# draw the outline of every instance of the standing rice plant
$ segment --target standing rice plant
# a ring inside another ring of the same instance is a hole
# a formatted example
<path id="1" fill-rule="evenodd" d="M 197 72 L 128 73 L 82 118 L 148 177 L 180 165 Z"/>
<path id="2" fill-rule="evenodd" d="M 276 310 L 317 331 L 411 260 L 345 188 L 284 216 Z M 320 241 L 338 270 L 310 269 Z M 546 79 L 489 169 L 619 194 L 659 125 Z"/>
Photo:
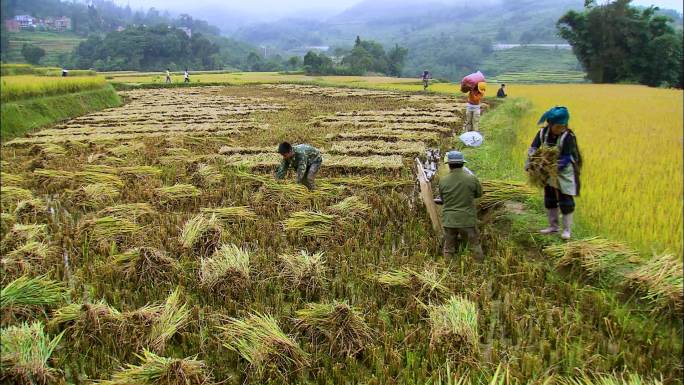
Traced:
<path id="1" fill-rule="evenodd" d="M 137 356 L 141 363 L 138 365 L 129 364 L 113 374 L 111 379 L 97 382 L 97 384 L 104 385 L 130 385 L 134 384 L 145 385 L 212 385 L 211 376 L 204 362 L 196 359 L 196 357 L 191 357 L 180 359 L 159 356 L 148 350 L 144 350 L 143 355 Z"/>
<path id="2" fill-rule="evenodd" d="M 336 215 L 330 215 L 319 212 L 302 211 L 293 213 L 290 217 L 283 222 L 283 226 L 286 231 L 294 231 L 303 236 L 307 236 L 319 238 L 325 238 L 333 235 L 333 226 Z"/>
<path id="3" fill-rule="evenodd" d="M 372 340 L 371 330 L 366 323 L 362 314 L 356 309 L 343 302 L 334 301 L 333 303 L 316 304 L 314 303 L 308 304 L 306 308 L 296 311 L 295 327 L 306 333 L 315 341 L 324 339 L 329 346 L 329 353 L 343 356 L 352 357 L 362 352 Z"/>
<path id="4" fill-rule="evenodd" d="M 413 294 L 415 298 L 421 301 L 440 301 L 452 292 L 444 284 L 448 274 L 448 270 L 440 274 L 436 267 L 426 267 L 421 273 L 409 268 L 393 270 L 377 274 L 375 278 L 380 285 L 385 287 L 392 288 L 392 287 L 406 289 Z"/>
<path id="5" fill-rule="evenodd" d="M 53 306 L 65 299 L 66 293 L 66 288 L 62 282 L 52 280 L 43 275 L 33 278 L 26 276 L 19 277 L 2 288 L 0 292 L 0 308 L 3 312 L 8 311 L 13 307 L 52 306 Z"/>
<path id="6" fill-rule="evenodd" d="M 201 260 L 199 278 L 201 286 L 210 293 L 220 296 L 239 296 L 244 294 L 250 283 L 250 253 L 246 250 L 240 248 L 233 244 L 229 244 L 217 249 L 210 258 L 205 258 Z"/>
<path id="7" fill-rule="evenodd" d="M 294 340 L 282 331 L 273 317 L 265 314 L 253 313 L 243 320 L 230 318 L 227 326 L 221 328 L 225 333 L 224 347 L 239 354 L 245 360 L 249 363 L 250 373 L 261 379 L 277 377 L 284 381 L 294 372 L 308 366 L 308 356 Z"/>
<path id="8" fill-rule="evenodd" d="M 318 293 L 322 289 L 325 282 L 326 262 L 322 253 L 311 254 L 305 251 L 298 253 L 286 254 L 280 256 L 281 268 L 280 276 L 285 280 L 287 286 L 291 289 L 299 290 L 308 295 L 313 295 Z"/>
<path id="9" fill-rule="evenodd" d="M 249 221 L 255 221 L 257 217 L 256 213 L 250 208 L 247 206 L 236 206 L 232 207 L 203 208 L 199 210 L 203 215 L 214 216 L 222 221 L 226 222 Z"/>
<path id="10" fill-rule="evenodd" d="M 652 302 L 656 309 L 663 309 L 672 308 L 680 315 L 684 309 L 684 280 L 683 273 L 684 267 L 681 259 L 672 255 L 664 254 L 665 255 L 656 256 L 649 260 L 647 262 L 624 275 L 628 285 L 644 293 L 643 299 Z"/>
<path id="11" fill-rule="evenodd" d="M 167 299 L 159 316 L 152 326 L 149 336 L 149 345 L 153 351 L 160 353 L 164 351 L 169 340 L 186 326 L 189 320 L 190 310 L 185 302 L 181 303 L 181 292 L 180 288 L 176 288 Z"/>
<path id="12" fill-rule="evenodd" d="M 179 265 L 177 260 L 167 255 L 162 251 L 148 247 L 138 247 L 113 256 L 111 261 L 114 268 L 122 272 L 127 280 L 131 280 L 140 284 L 146 284 L 155 285 L 163 283 L 171 283 L 174 273 L 179 270 Z"/>
<path id="13" fill-rule="evenodd" d="M 63 382 L 63 374 L 60 370 L 53 368 L 49 365 L 50 358 L 61 340 L 63 332 L 51 339 L 44 331 L 44 325 L 40 322 L 35 322 L 31 324 L 24 323 L 19 326 L 10 326 L 0 330 L 0 369 L 0 382 L 10 384 L 20 384 L 45 385 Z"/>
<path id="14" fill-rule="evenodd" d="M 529 157 L 528 179 L 531 185 L 543 188 L 550 180 L 554 180 L 558 174 L 557 166 L 559 157 L 559 151 L 557 147 L 542 146 Z"/>
<path id="15" fill-rule="evenodd" d="M 214 215 L 208 218 L 200 214 L 188 220 L 184 225 L 180 235 L 181 244 L 184 249 L 192 251 L 201 256 L 206 256 L 211 254 L 219 247 L 223 230 L 218 219 Z"/>
<path id="16" fill-rule="evenodd" d="M 428 307 L 429 322 L 431 327 L 430 347 L 433 349 L 438 348 L 445 350 L 449 358 L 457 362 L 461 359 L 474 359 L 473 355 L 479 351 L 478 321 L 478 313 L 476 304 L 463 297 L 457 296 L 452 296 L 444 305 L 432 305 Z"/>
<path id="17" fill-rule="evenodd" d="M 580 267 L 584 273 L 591 277 L 607 280 L 610 284 L 621 280 L 627 271 L 631 271 L 640 262 L 640 258 L 638 254 L 624 245 L 616 242 L 612 242 L 598 237 L 594 237 L 546 247 L 543 251 L 548 255 L 557 258 L 556 264 L 558 267 L 573 266 Z"/>
<path id="18" fill-rule="evenodd" d="M 158 200 L 161 204 L 166 204 L 180 201 L 197 197 L 201 195 L 201 190 L 197 189 L 195 186 L 187 184 L 177 184 L 172 186 L 157 188 L 154 191 L 156 196 Z"/>

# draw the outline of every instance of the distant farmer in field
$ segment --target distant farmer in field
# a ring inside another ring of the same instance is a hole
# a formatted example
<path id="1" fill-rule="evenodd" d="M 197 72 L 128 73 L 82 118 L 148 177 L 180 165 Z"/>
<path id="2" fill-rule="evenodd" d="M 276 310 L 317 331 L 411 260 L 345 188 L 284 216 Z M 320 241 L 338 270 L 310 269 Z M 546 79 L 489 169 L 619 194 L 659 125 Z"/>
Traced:
<path id="1" fill-rule="evenodd" d="M 278 153 L 282 155 L 283 159 L 281 164 L 276 172 L 276 179 L 280 180 L 284 178 L 287 172 L 290 167 L 296 169 L 297 175 L 297 183 L 303 184 L 310 190 L 314 190 L 315 186 L 315 177 L 321 167 L 322 161 L 322 157 L 319 150 L 312 146 L 307 144 L 301 144 L 293 146 L 287 142 L 281 142 L 278 148 Z"/>
<path id="2" fill-rule="evenodd" d="M 64 68 L 63 66 L 62 71 L 62 77 L 67 77 L 68 75 L 68 71 L 65 66 Z"/>
<path id="3" fill-rule="evenodd" d="M 501 84 L 501 85 L 498 91 L 497 92 L 497 98 L 503 98 L 507 97 L 507 94 L 505 92 L 505 84 Z"/>
<path id="4" fill-rule="evenodd" d="M 557 146 L 559 150 L 559 156 L 557 166 L 558 174 L 556 178 L 549 179 L 544 188 L 544 201 L 548 216 L 549 226 L 539 231 L 543 234 L 553 234 L 559 231 L 559 223 L 560 213 L 563 213 L 561 238 L 567 240 L 571 238 L 571 229 L 573 222 L 573 214 L 575 207 L 574 197 L 580 194 L 580 181 L 579 176 L 581 165 L 581 156 L 579 151 L 575 134 L 568 127 L 570 115 L 566 107 L 556 106 L 543 114 L 538 123 L 545 125 L 535 136 L 531 146 L 528 150 L 528 156 L 530 156 L 541 147 L 545 146 L 552 147 Z M 525 162 L 527 172 L 529 162 Z"/>
<path id="5" fill-rule="evenodd" d="M 421 77 L 423 84 L 424 90 L 425 92 L 428 88 L 429 84 L 429 80 L 432 78 L 431 75 L 428 70 L 424 70 L 422 75 Z"/>
<path id="6" fill-rule="evenodd" d="M 468 102 L 466 108 L 466 113 L 464 127 L 464 131 L 479 131 L 479 123 L 481 111 L 480 110 L 480 104 L 486 90 L 486 82 L 479 82 L 476 86 L 471 88 L 468 93 Z"/>
<path id="7" fill-rule="evenodd" d="M 443 253 L 446 259 L 454 255 L 458 243 L 466 240 L 476 260 L 483 261 L 484 256 L 479 237 L 479 232 L 477 228 L 477 210 L 474 199 L 481 197 L 483 193 L 480 183 L 475 175 L 464 169 L 465 160 L 463 154 L 458 151 L 449 151 L 446 160 L 450 170 L 449 174 L 441 179 L 439 183 L 439 191 L 440 197 L 435 200 L 437 204 L 443 204 L 442 215 L 442 222 L 444 230 L 444 238 Z"/>
<path id="8" fill-rule="evenodd" d="M 165 83 L 170 83 L 172 82 L 171 77 L 170 69 L 168 67 L 166 70 L 166 74 Z"/>
<path id="9" fill-rule="evenodd" d="M 186 68 L 184 72 L 184 83 L 189 83 L 190 81 L 188 69 Z"/>

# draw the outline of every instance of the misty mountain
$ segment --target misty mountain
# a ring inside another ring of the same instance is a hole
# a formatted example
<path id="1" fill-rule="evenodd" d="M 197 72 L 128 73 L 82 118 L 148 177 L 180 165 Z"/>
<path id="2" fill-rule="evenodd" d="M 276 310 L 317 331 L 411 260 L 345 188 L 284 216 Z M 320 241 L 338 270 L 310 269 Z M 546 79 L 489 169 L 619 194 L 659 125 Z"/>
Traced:
<path id="1" fill-rule="evenodd" d="M 357 36 L 377 41 L 388 47 L 398 44 L 409 49 L 406 72 L 410 74 L 429 67 L 437 77 L 453 78 L 476 67 L 489 54 L 493 43 L 564 43 L 557 35 L 555 24 L 559 17 L 570 9 L 582 9 L 583 0 L 519 0 L 515 1 L 491 0 L 476 2 L 461 0 L 447 0 L 424 3 L 407 0 L 366 0 L 324 21 L 314 21 L 302 18 L 289 18 L 273 22 L 252 24 L 238 29 L 231 36 L 237 39 L 268 48 L 270 52 L 286 55 L 300 55 L 310 46 L 324 46 L 350 48 Z"/>

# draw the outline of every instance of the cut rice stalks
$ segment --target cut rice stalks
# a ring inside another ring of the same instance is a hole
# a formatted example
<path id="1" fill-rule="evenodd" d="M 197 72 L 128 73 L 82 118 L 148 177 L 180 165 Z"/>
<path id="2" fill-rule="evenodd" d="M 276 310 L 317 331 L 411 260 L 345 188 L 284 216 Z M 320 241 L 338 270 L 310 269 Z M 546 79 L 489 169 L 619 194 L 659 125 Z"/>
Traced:
<path id="1" fill-rule="evenodd" d="M 63 333 L 58 335 L 51 339 L 44 331 L 44 325 L 40 322 L 35 322 L 31 324 L 25 323 L 19 326 L 10 326 L 0 330 L 0 355 L 2 359 L 1 363 L 0 382 L 10 384 L 28 384 L 43 385 L 63 383 L 63 372 L 48 365 L 53 352 L 60 343 Z"/>
<path id="2" fill-rule="evenodd" d="M 80 239 L 85 239 L 86 234 L 92 240 L 96 242 L 104 249 L 108 248 L 113 241 L 119 244 L 123 244 L 126 240 L 141 232 L 143 228 L 132 222 L 127 219 L 116 217 L 108 216 L 86 220 L 81 224 L 79 229 Z"/>
<path id="3" fill-rule="evenodd" d="M 165 349 L 167 343 L 172 337 L 186 326 L 189 320 L 190 310 L 185 302 L 181 302 L 181 292 L 180 288 L 176 288 L 167 299 L 159 316 L 151 327 L 149 337 L 149 345 L 153 351 L 161 354 Z"/>
<path id="4" fill-rule="evenodd" d="M 221 328 L 225 333 L 226 340 L 224 347 L 237 353 L 249 363 L 250 372 L 259 379 L 266 379 L 276 376 L 285 381 L 294 372 L 308 366 L 308 354 L 290 337 L 282 331 L 273 317 L 269 315 L 255 313 L 242 320 L 234 318 L 229 318 L 229 324 Z"/>
<path id="5" fill-rule="evenodd" d="M 642 298 L 653 303 L 656 309 L 661 310 L 669 308 L 674 309 L 676 313 L 681 314 L 684 310 L 684 300 L 683 296 L 684 288 L 683 266 L 681 258 L 665 254 L 666 255 L 656 256 L 646 262 L 632 271 L 625 274 L 625 277 L 629 285 L 639 290 L 645 294 Z"/>
<path id="6" fill-rule="evenodd" d="M 141 247 L 132 249 L 120 254 L 112 256 L 112 264 L 114 268 L 122 272 L 127 280 L 131 280 L 140 284 L 157 285 L 163 283 L 168 283 L 172 282 L 174 275 L 179 269 L 178 261 L 159 250 L 148 247 Z"/>
<path id="7" fill-rule="evenodd" d="M 408 268 L 400 270 L 394 270 L 378 274 L 375 279 L 381 285 L 390 288 L 394 287 L 406 289 L 414 295 L 414 297 L 420 301 L 440 301 L 452 292 L 443 283 L 446 279 L 448 275 L 448 270 L 441 274 L 436 267 L 427 267 L 421 273 Z"/>
<path id="8" fill-rule="evenodd" d="M 66 289 L 63 283 L 49 279 L 45 276 L 39 276 L 31 279 L 27 276 L 23 276 L 16 279 L 3 287 L 0 293 L 0 308 L 4 312 L 13 307 L 26 307 L 53 306 L 64 300 L 66 295 Z"/>
<path id="9" fill-rule="evenodd" d="M 196 166 L 196 170 L 192 176 L 192 181 L 195 185 L 206 188 L 215 186 L 221 184 L 223 181 L 224 177 L 215 166 L 210 165 L 203 163 L 201 163 Z"/>
<path id="10" fill-rule="evenodd" d="M 11 213 L 15 210 L 19 202 L 33 199 L 33 195 L 31 191 L 21 188 L 12 186 L 8 186 L 2 185 L 0 188 L 0 201 L 3 212 L 7 212 Z"/>
<path id="11" fill-rule="evenodd" d="M 363 351 L 372 340 L 371 330 L 366 323 L 362 314 L 356 309 L 351 307 L 345 302 L 336 302 L 320 304 L 310 303 L 307 307 L 296 312 L 296 318 L 295 327 L 306 333 L 316 342 L 322 338 L 329 346 L 329 353 L 349 357 L 354 357 Z"/>
<path id="12" fill-rule="evenodd" d="M 154 191 L 157 198 L 160 203 L 163 204 L 173 203 L 201 196 L 201 190 L 192 185 L 188 184 L 177 184 L 172 186 L 157 188 Z"/>
<path id="13" fill-rule="evenodd" d="M 457 296 L 452 296 L 445 304 L 428 306 L 429 321 L 431 328 L 431 332 L 430 345 L 431 349 L 443 349 L 447 352 L 447 356 L 454 362 L 465 360 L 471 361 L 475 359 L 479 349 L 478 322 L 478 313 L 476 304 L 463 297 Z"/>
<path id="14" fill-rule="evenodd" d="M 528 172 L 528 179 L 530 184 L 537 187 L 542 188 L 550 181 L 555 181 L 558 174 L 558 170 L 557 168 L 559 156 L 559 151 L 557 147 L 542 146 L 538 149 L 529 157 Z"/>
<path id="15" fill-rule="evenodd" d="M 508 201 L 526 202 L 538 192 L 523 183 L 498 180 L 485 180 L 481 182 L 483 190 L 483 196 L 480 198 L 478 203 L 481 210 L 488 210 L 502 205 Z"/>
<path id="16" fill-rule="evenodd" d="M 72 198 L 73 201 L 76 205 L 88 208 L 100 208 L 115 201 L 119 197 L 120 192 L 116 186 L 105 183 L 97 183 L 84 186 L 77 190 Z"/>
<path id="17" fill-rule="evenodd" d="M 546 254 L 559 259 L 555 262 L 558 267 L 575 266 L 581 268 L 584 273 L 589 276 L 594 278 L 607 280 L 610 283 L 616 283 L 620 282 L 626 273 L 634 269 L 640 262 L 640 258 L 637 253 L 622 244 L 597 237 L 573 241 L 562 244 L 547 247 L 543 250 Z"/>
<path id="18" fill-rule="evenodd" d="M 365 214 L 370 210 L 370 206 L 362 200 L 357 196 L 352 196 L 345 199 L 334 205 L 329 207 L 329 211 L 333 213 L 341 216 L 350 217 L 356 217 L 361 216 Z"/>
<path id="19" fill-rule="evenodd" d="M 301 211 L 292 214 L 290 218 L 286 219 L 283 224 L 285 230 L 296 232 L 302 236 L 305 236 L 319 238 L 330 238 L 333 234 L 333 225 L 337 216 L 325 214 L 320 212 Z"/>
<path id="20" fill-rule="evenodd" d="M 48 207 L 46 203 L 41 199 L 37 198 L 32 199 L 19 201 L 16 206 L 13 213 L 16 218 L 23 219 L 29 219 L 34 218 L 34 219 L 38 216 L 43 215 L 48 213 Z"/>
<path id="21" fill-rule="evenodd" d="M 233 207 L 203 208 L 199 210 L 203 214 L 209 216 L 214 216 L 220 220 L 224 222 L 254 221 L 258 220 L 255 212 L 247 206 L 235 206 Z"/>
<path id="22" fill-rule="evenodd" d="M 281 264 L 281 271 L 280 275 L 285 281 L 289 288 L 299 290 L 308 295 L 313 295 L 319 293 L 325 283 L 326 263 L 322 253 L 311 254 L 305 251 L 301 251 L 300 253 L 286 254 L 279 257 Z"/>
<path id="23" fill-rule="evenodd" d="M 209 258 L 205 258 L 201 260 L 199 277 L 201 286 L 210 293 L 222 297 L 226 296 L 235 297 L 244 295 L 250 284 L 250 253 L 233 244 L 227 244 L 216 250 L 214 254 Z"/>
<path id="24" fill-rule="evenodd" d="M 209 217 L 200 214 L 186 221 L 181 232 L 180 237 L 181 244 L 183 248 L 204 257 L 212 254 L 220 245 L 223 229 L 218 218 L 213 215 Z"/>
<path id="25" fill-rule="evenodd" d="M 148 203 L 131 203 L 127 204 L 122 204 L 104 208 L 97 213 L 97 216 L 102 217 L 109 216 L 117 218 L 128 218 L 136 222 L 140 220 L 141 218 L 151 216 L 156 213 L 155 209 Z"/>
<path id="26" fill-rule="evenodd" d="M 138 357 L 141 363 L 138 365 L 128 364 L 126 368 L 122 368 L 113 374 L 111 379 L 98 382 L 99 385 L 130 385 L 134 384 L 145 385 L 209 385 L 213 384 L 211 377 L 203 361 L 197 360 L 197 357 L 190 357 L 181 359 L 164 357 L 157 355 L 150 351 L 144 350 L 143 355 Z"/>

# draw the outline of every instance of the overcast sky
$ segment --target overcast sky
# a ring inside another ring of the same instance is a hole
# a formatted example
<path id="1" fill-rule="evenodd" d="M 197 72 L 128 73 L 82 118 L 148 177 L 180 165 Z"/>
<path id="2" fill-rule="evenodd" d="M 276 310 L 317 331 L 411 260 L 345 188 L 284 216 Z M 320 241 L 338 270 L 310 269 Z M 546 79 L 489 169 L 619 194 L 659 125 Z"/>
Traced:
<path id="1" fill-rule="evenodd" d="M 193 9 L 203 14 L 214 9 L 218 11 L 224 11 L 231 9 L 254 16 L 261 15 L 268 18 L 288 16 L 329 16 L 341 11 L 361 1 L 359 0 L 286 0 L 259 0 L 241 1 L 229 0 L 225 1 L 217 0 L 196 0 L 192 1 L 184 0 L 114 0 L 123 5 L 129 3 L 133 9 L 155 7 L 161 10 L 168 10 L 175 13 L 186 13 L 193 14 Z M 634 0 L 633 3 L 639 5 L 654 5 L 664 8 L 676 9 L 681 13 L 683 8 L 681 0 Z M 436 0 L 416 0 L 416 5 L 426 1 L 432 2 Z M 446 4 L 460 0 L 440 0 Z"/>

